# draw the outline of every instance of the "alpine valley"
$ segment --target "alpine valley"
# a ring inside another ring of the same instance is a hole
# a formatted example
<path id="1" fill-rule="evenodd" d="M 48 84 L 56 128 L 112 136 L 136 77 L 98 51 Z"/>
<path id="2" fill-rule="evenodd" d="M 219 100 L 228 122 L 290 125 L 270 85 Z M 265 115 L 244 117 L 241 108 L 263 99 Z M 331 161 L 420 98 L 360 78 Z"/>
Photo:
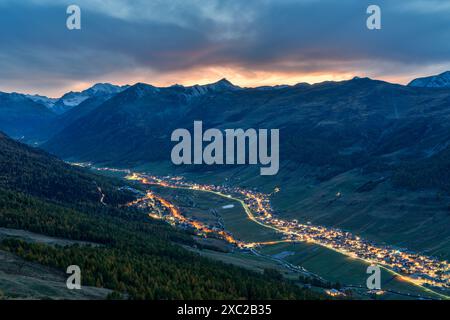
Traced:
<path id="1" fill-rule="evenodd" d="M 414 80 L 407 86 L 358 77 L 345 81 L 249 88 L 238 87 L 225 79 L 208 85 L 157 87 L 142 83 L 129 86 L 98 84 L 81 92 L 70 92 L 59 98 L 0 92 L 0 185 L 0 256 L 0 292 L 7 297 L 182 299 L 226 298 L 269 299 L 375 298 L 406 298 L 447 299 L 450 295 L 450 87 L 448 73 Z M 273 176 L 260 176 L 258 165 L 173 165 L 170 156 L 173 145 L 170 134 L 179 127 L 193 130 L 194 121 L 202 121 L 204 129 L 252 128 L 279 129 L 279 172 Z M 63 289 L 62 275 L 69 264 L 79 264 L 86 272 L 82 282 L 89 290 L 71 293 Z M 366 289 L 366 268 L 372 262 L 382 266 L 383 291 L 375 293 Z M 24 265 L 18 272 L 12 265 Z"/>

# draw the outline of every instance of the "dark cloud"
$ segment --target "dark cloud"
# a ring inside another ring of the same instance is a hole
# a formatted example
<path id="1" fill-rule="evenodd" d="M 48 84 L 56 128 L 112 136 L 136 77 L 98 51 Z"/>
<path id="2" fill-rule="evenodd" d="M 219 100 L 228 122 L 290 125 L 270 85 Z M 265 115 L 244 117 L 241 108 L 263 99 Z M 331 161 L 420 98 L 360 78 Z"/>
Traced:
<path id="1" fill-rule="evenodd" d="M 68 86 L 76 82 L 87 82 L 110 75 L 133 73 L 149 74 L 156 79 L 158 75 L 210 66 L 226 66 L 255 71 L 294 73 L 341 72 L 366 72 L 374 75 L 394 77 L 400 74 L 412 74 L 432 68 L 450 65 L 450 8 L 445 1 L 376 1 L 382 10 L 382 31 L 369 31 L 366 27 L 366 7 L 374 1 L 356 0 L 333 1 L 329 0 L 267 0 L 201 1 L 195 0 L 173 1 L 98 1 L 79 1 L 82 11 L 82 31 L 68 31 L 65 26 L 67 1 L 16 1 L 0 0 L 0 89 L 15 87 L 19 90 L 51 90 Z"/>

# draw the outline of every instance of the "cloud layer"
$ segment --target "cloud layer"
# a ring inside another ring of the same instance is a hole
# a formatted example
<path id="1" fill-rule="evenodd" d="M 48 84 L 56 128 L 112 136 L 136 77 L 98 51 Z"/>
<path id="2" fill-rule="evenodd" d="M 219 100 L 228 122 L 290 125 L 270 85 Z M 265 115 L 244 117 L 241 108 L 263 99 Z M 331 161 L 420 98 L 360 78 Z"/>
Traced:
<path id="1" fill-rule="evenodd" d="M 364 75 L 403 83 L 416 76 L 443 71 L 450 68 L 450 5 L 444 0 L 376 1 L 382 10 L 382 30 L 371 31 L 366 28 L 366 8 L 374 1 L 356 0 L 171 0 L 134 1 L 116 0 L 76 0 L 82 11 L 82 30 L 70 31 L 66 29 L 66 7 L 75 1 L 47 0 L 0 0 L 0 90 L 34 92 L 58 95 L 67 90 L 81 89 L 97 81 L 120 83 L 147 82 L 158 85 L 203 83 L 226 77 L 240 85 L 257 85 L 347 78 L 354 75 Z"/>

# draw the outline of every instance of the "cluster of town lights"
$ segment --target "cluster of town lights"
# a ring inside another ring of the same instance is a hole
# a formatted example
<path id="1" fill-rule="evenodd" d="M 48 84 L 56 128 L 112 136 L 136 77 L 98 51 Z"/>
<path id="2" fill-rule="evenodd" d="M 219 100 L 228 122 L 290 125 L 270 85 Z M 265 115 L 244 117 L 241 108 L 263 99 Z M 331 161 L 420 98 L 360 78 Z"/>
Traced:
<path id="1" fill-rule="evenodd" d="M 339 252 L 351 257 L 361 259 L 371 263 L 382 265 L 389 269 L 402 274 L 404 279 L 419 285 L 427 284 L 436 287 L 450 288 L 450 265 L 447 261 L 443 261 L 406 250 L 389 246 L 381 246 L 339 229 L 300 223 L 296 220 L 287 221 L 276 217 L 270 204 L 270 196 L 262 193 L 237 187 L 209 185 L 190 183 L 179 177 L 159 177 L 134 173 L 130 173 L 126 179 L 141 181 L 140 183 L 173 188 L 180 188 L 213 192 L 220 195 L 240 199 L 245 207 L 247 214 L 251 220 L 282 233 L 285 241 L 300 241 L 318 244 Z M 192 227 L 201 234 L 219 237 L 241 248 L 252 248 L 267 243 L 246 243 L 234 238 L 232 234 L 220 228 L 210 227 L 203 223 L 183 216 L 175 206 L 158 196 L 150 192 L 141 200 L 156 200 L 169 211 L 165 219 L 170 222 Z M 157 218 L 162 218 L 161 213 Z"/>

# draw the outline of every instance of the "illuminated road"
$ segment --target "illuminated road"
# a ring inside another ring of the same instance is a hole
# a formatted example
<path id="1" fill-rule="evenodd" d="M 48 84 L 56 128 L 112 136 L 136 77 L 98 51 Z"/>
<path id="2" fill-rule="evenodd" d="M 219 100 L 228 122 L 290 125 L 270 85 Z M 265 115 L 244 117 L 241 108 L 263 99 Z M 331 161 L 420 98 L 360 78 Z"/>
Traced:
<path id="1" fill-rule="evenodd" d="M 300 241 L 313 243 L 370 264 L 376 264 L 393 274 L 397 275 L 402 279 L 420 287 L 425 291 L 435 294 L 445 299 L 450 298 L 423 285 L 427 284 L 437 287 L 450 288 L 449 264 L 445 261 L 440 261 L 429 257 L 392 248 L 375 245 L 349 233 L 337 229 L 301 224 L 296 221 L 286 221 L 274 217 L 266 195 L 237 188 L 230 190 L 220 190 L 225 188 L 209 185 L 201 185 L 187 182 L 169 177 L 164 178 L 133 173 L 126 177 L 131 180 L 137 180 L 144 184 L 164 187 L 208 192 L 240 203 L 249 219 L 261 226 L 274 230 L 284 235 L 286 239 L 279 241 L 247 243 L 241 242 L 233 238 L 231 234 L 222 231 L 222 238 L 240 247 L 253 248 L 264 245 L 269 245 L 284 242 L 296 242 Z M 198 222 L 190 222 L 195 228 L 206 233 L 218 232 Z M 399 272 L 393 269 L 400 269 Z"/>
<path id="2" fill-rule="evenodd" d="M 234 187 L 207 185 L 186 182 L 183 177 L 160 177 L 132 172 L 128 169 L 96 168 L 89 164 L 74 164 L 90 167 L 97 170 L 127 173 L 127 179 L 138 181 L 145 185 L 154 185 L 163 187 L 208 192 L 240 203 L 249 219 L 260 226 L 274 230 L 283 235 L 284 239 L 279 241 L 257 242 L 252 243 L 239 241 L 230 233 L 225 230 L 208 226 L 202 222 L 184 217 L 174 205 L 149 191 L 142 199 L 141 198 L 128 205 L 144 205 L 148 201 L 155 201 L 168 212 L 168 217 L 164 214 L 149 214 L 151 218 L 159 219 L 164 218 L 167 222 L 184 226 L 189 226 L 203 236 L 216 236 L 236 246 L 249 249 L 253 252 L 256 247 L 284 242 L 306 242 L 316 244 L 366 263 L 377 265 L 396 276 L 444 299 L 449 299 L 449 296 L 431 289 L 425 285 L 450 289 L 450 266 L 448 262 L 415 253 L 408 250 L 377 245 L 352 234 L 339 229 L 300 223 L 295 220 L 289 221 L 275 217 L 269 201 L 270 195 Z M 279 192 L 278 188 L 273 192 Z"/>

